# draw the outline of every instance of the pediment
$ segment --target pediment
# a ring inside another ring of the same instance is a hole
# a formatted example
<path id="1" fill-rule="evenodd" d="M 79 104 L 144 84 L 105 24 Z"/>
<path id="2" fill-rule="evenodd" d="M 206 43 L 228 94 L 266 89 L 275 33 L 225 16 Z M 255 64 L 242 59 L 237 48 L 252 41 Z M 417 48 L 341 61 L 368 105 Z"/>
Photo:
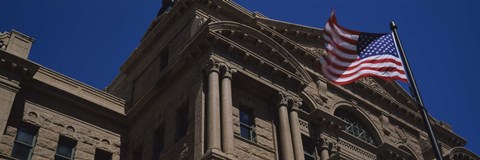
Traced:
<path id="1" fill-rule="evenodd" d="M 390 98 L 414 110 L 418 110 L 413 104 L 417 103 L 409 94 L 406 90 L 399 85 L 396 81 L 386 81 L 382 79 L 374 77 L 366 77 L 361 79 L 357 82 L 359 82 L 371 88 L 378 93 L 386 98 Z"/>
<path id="2" fill-rule="evenodd" d="M 222 21 L 218 22 L 210 23 L 209 27 L 211 34 L 222 37 L 217 37 L 230 45 L 226 52 L 232 52 L 232 50 L 237 49 L 241 50 L 241 55 L 236 55 L 243 59 L 253 58 L 252 63 L 257 63 L 256 66 L 269 65 L 273 67 L 274 72 L 284 72 L 290 78 L 300 78 L 305 85 L 313 81 L 309 74 L 291 53 L 280 44 L 260 31 L 247 25 L 231 21 Z"/>

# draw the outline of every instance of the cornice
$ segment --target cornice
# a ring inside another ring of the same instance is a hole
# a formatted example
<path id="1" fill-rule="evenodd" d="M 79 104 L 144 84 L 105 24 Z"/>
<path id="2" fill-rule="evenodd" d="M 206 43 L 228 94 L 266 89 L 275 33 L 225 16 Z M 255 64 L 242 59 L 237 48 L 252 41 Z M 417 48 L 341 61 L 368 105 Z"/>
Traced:
<path id="1" fill-rule="evenodd" d="M 411 155 L 408 153 L 402 150 L 398 147 L 392 145 L 388 143 L 384 143 L 380 145 L 379 144 L 378 149 L 377 155 L 381 155 L 385 156 L 384 158 L 402 159 L 403 158 L 408 159 L 407 157 L 411 156 L 415 157 L 415 155 Z"/>
<path id="2" fill-rule="evenodd" d="M 9 53 L 5 51 L 1 50 L 0 51 L 0 67 L 5 67 L 9 69 L 9 70 L 19 74 L 23 76 L 23 78 L 31 78 L 31 77 L 38 69 L 40 65 L 28 60 Z"/>
<path id="3" fill-rule="evenodd" d="M 258 21 L 264 24 L 270 28 L 282 34 L 293 33 L 294 36 L 298 36 L 303 37 L 308 39 L 323 40 L 322 36 L 323 32 L 323 29 L 314 27 L 297 24 L 292 23 L 263 17 L 256 17 L 257 21 Z"/>
<path id="4" fill-rule="evenodd" d="M 413 120 L 414 120 L 413 124 L 420 122 L 421 122 L 421 116 L 419 112 L 414 110 L 409 107 L 404 105 L 404 104 L 397 101 L 397 100 L 385 93 L 383 93 L 378 89 L 377 89 L 372 86 L 361 80 L 354 82 L 353 86 L 357 87 L 364 90 L 365 91 L 371 93 L 373 93 L 373 98 L 378 98 L 374 100 L 379 100 L 379 102 L 384 103 L 384 107 L 389 107 L 398 113 L 402 113 L 405 117 L 409 117 Z M 389 108 L 384 108 L 387 109 Z"/>
<path id="5" fill-rule="evenodd" d="M 124 114 L 124 110 L 125 100 L 122 99 L 100 90 L 73 79 L 66 76 L 44 67 L 40 67 L 36 73 L 34 74 L 33 79 L 48 85 L 59 89 L 65 92 L 72 94 L 88 101 L 104 107 L 121 114 Z"/>
<path id="6" fill-rule="evenodd" d="M 317 109 L 312 112 L 309 115 L 306 119 L 307 120 L 318 124 L 323 125 L 329 128 L 331 128 L 335 130 L 341 131 L 342 128 L 348 124 L 347 122 L 333 115 L 319 109 Z"/>

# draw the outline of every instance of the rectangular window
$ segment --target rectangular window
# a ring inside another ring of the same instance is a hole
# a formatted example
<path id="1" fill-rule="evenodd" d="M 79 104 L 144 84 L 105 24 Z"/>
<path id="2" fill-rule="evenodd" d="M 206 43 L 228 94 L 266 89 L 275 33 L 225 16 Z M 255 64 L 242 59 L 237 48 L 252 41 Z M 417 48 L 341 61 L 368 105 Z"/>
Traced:
<path id="1" fill-rule="evenodd" d="M 21 124 L 19 128 L 18 129 L 13 148 L 12 153 L 12 157 L 16 158 L 20 160 L 30 160 L 32 156 L 33 149 L 35 145 L 37 136 L 38 128 L 27 124 Z"/>
<path id="2" fill-rule="evenodd" d="M 154 132 L 154 147 L 153 156 L 155 160 L 159 159 L 161 154 L 164 149 L 164 137 L 165 129 L 164 131 L 164 126 L 162 123 Z"/>
<path id="3" fill-rule="evenodd" d="M 255 135 L 254 130 L 255 126 L 253 114 L 251 112 L 241 109 L 240 110 L 240 136 L 251 141 L 255 141 Z"/>
<path id="4" fill-rule="evenodd" d="M 96 149 L 95 152 L 95 158 L 93 159 L 98 160 L 112 160 L 112 153 L 99 149 Z"/>
<path id="5" fill-rule="evenodd" d="M 72 160 L 74 159 L 74 155 L 75 149 L 77 143 L 76 141 L 66 137 L 60 136 L 55 156 L 55 160 Z"/>
<path id="6" fill-rule="evenodd" d="M 185 106 L 183 107 L 177 111 L 176 118 L 176 128 L 175 141 L 177 141 L 179 140 L 186 135 L 188 126 L 188 106 Z"/>
<path id="7" fill-rule="evenodd" d="M 302 141 L 304 152 L 304 154 L 305 160 L 316 160 L 316 156 L 315 145 L 315 141 L 310 138 L 303 135 L 302 136 Z"/>

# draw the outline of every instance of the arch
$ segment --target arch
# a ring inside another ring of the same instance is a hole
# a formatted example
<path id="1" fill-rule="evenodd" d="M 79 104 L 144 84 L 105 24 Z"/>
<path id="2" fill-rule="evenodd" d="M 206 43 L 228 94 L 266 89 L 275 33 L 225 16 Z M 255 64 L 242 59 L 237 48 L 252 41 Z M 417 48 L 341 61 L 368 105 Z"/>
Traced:
<path id="1" fill-rule="evenodd" d="M 379 134 L 381 133 L 379 129 L 375 126 L 373 122 L 366 113 L 362 110 L 358 109 L 358 108 L 353 106 L 348 102 L 343 101 L 335 104 L 333 108 L 333 112 L 332 114 L 338 117 L 336 113 L 341 112 L 345 112 L 351 116 L 355 118 L 352 118 L 358 120 L 358 123 L 363 126 L 366 131 L 372 136 L 374 142 L 375 143 L 371 144 L 377 146 L 384 143 L 383 137 Z"/>
<path id="2" fill-rule="evenodd" d="M 410 157 L 408 157 L 412 160 L 418 160 L 419 158 L 415 152 L 413 152 L 413 150 L 409 147 L 405 145 L 403 143 L 399 145 L 397 145 L 397 149 L 398 147 L 399 149 L 408 153 L 412 156 Z"/>
<path id="3" fill-rule="evenodd" d="M 320 107 L 317 106 L 317 103 L 313 100 L 312 96 L 307 93 L 303 92 L 300 95 L 300 97 L 303 101 L 303 105 L 301 106 L 307 107 L 305 108 L 311 111 L 315 111 L 314 110 Z M 310 113 L 309 111 L 308 113 Z"/>
<path id="4" fill-rule="evenodd" d="M 476 154 L 469 150 L 463 147 L 455 147 L 451 149 L 450 150 L 446 155 L 443 156 L 445 157 L 449 160 L 475 160 L 480 159 L 480 157 Z"/>
<path id="5" fill-rule="evenodd" d="M 313 80 L 308 73 L 300 64 L 295 58 L 294 56 L 289 53 L 289 51 L 279 44 L 274 40 L 268 36 L 257 30 L 247 25 L 231 21 L 222 21 L 218 22 L 214 22 L 209 24 L 209 27 L 210 31 L 215 32 L 225 30 L 231 31 L 232 30 L 241 32 L 249 35 L 253 35 L 264 43 L 275 49 L 277 52 L 287 60 L 289 64 L 291 64 L 300 75 L 304 81 L 305 80 L 308 83 L 313 82 Z"/>

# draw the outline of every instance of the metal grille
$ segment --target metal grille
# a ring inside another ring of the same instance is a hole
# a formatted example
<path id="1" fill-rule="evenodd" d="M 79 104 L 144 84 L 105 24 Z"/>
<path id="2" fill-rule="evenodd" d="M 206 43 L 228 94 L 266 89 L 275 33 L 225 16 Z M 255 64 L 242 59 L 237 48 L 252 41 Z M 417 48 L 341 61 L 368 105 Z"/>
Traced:
<path id="1" fill-rule="evenodd" d="M 353 115 L 347 112 L 341 111 L 337 111 L 339 112 L 335 112 L 335 115 L 340 118 L 344 120 L 348 123 L 344 131 L 348 133 L 361 140 L 373 145 L 375 143 L 372 136 L 371 135 L 365 128 L 357 118 Z"/>

